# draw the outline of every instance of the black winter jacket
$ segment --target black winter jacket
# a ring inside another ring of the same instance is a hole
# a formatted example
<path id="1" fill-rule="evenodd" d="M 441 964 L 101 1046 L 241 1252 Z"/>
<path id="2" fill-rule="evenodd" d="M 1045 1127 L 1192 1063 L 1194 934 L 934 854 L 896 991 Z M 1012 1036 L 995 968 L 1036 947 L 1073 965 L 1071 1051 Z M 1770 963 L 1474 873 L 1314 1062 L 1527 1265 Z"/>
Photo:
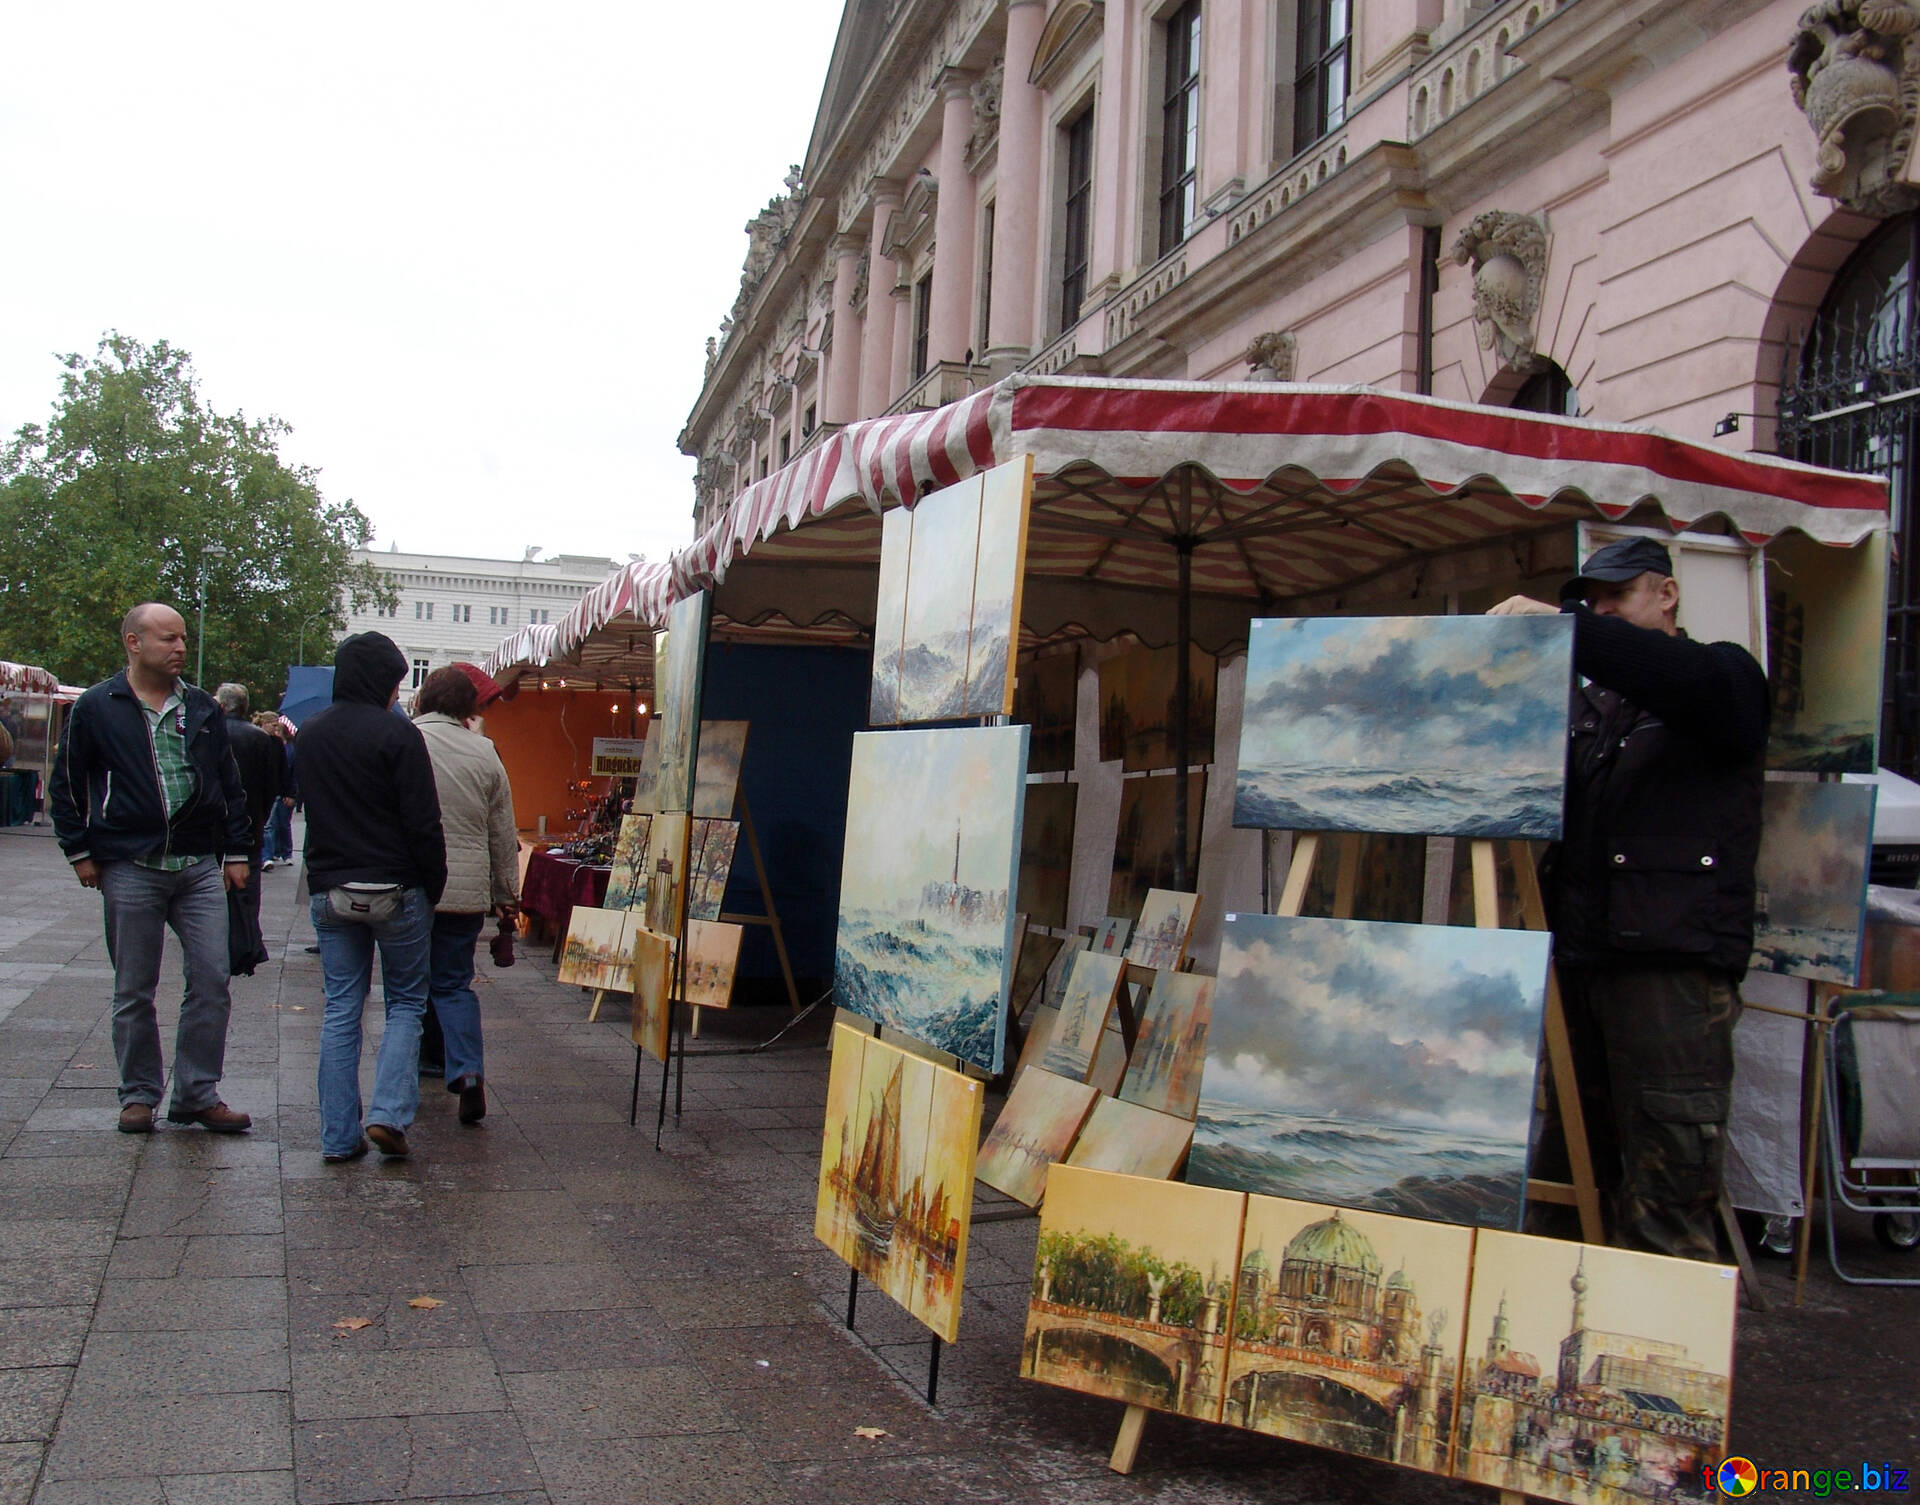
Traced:
<path id="1" fill-rule="evenodd" d="M 307 720 L 298 733 L 298 771 L 306 812 L 306 863 L 310 890 L 316 894 L 346 883 L 392 883 L 425 889 L 430 902 L 437 904 L 446 884 L 445 845 L 433 769 L 423 737 L 410 721 L 388 709 L 392 693 L 408 669 L 404 654 L 383 634 L 367 632 L 344 639 L 336 654 L 333 703 Z"/>
<path id="2" fill-rule="evenodd" d="M 244 793 L 230 743 L 227 722 L 213 696 L 182 681 L 182 726 L 196 785 L 193 794 L 169 822 L 145 715 L 124 670 L 83 693 L 69 714 L 53 768 L 49 794 L 56 836 L 70 863 L 86 858 L 102 862 L 161 855 L 249 857 L 253 846 Z"/>
<path id="3" fill-rule="evenodd" d="M 244 791 L 256 849 L 274 804 L 284 792 L 287 779 L 283 743 L 244 717 L 228 715 L 228 732 Z"/>
<path id="4" fill-rule="evenodd" d="M 1640 627 L 1575 605 L 1575 670 L 1593 683 L 1574 686 L 1571 704 L 1566 817 L 1563 841 L 1549 851 L 1545 876 L 1557 961 L 1565 967 L 1704 966 L 1743 976 L 1752 950 L 1763 765 L 1770 706 L 1765 674 L 1747 650 L 1728 642 L 1704 644 Z"/>

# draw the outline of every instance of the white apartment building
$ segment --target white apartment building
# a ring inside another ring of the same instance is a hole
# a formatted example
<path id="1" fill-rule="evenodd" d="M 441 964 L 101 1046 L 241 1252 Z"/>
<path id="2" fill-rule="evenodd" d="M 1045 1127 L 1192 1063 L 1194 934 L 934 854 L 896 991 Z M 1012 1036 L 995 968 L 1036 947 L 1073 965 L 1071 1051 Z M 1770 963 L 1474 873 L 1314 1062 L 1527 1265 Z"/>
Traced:
<path id="1" fill-rule="evenodd" d="M 458 660 L 479 662 L 512 632 L 531 623 L 557 621 L 580 597 L 618 568 L 610 558 L 562 554 L 538 559 L 536 548 L 524 559 L 506 560 L 362 549 L 355 554 L 391 579 L 400 593 L 392 609 L 371 605 L 349 612 L 345 636 L 374 629 L 387 635 L 405 652 L 412 667 L 408 688 L 416 688 L 431 670 Z"/>

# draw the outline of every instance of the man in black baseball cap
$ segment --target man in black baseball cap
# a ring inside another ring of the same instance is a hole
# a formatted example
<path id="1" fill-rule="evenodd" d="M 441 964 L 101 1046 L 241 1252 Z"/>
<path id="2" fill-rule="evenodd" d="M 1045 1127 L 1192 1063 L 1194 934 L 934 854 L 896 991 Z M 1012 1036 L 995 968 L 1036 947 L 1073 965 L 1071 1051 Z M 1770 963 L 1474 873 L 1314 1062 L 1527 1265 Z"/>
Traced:
<path id="1" fill-rule="evenodd" d="M 1563 589 L 1561 611 L 1575 618 L 1565 831 L 1542 867 L 1558 971 L 1597 1179 L 1612 1201 L 1610 1239 L 1623 1246 L 1709 1261 L 1718 1257 L 1715 1218 L 1722 1181 L 1740 983 L 1751 955 L 1763 761 L 1770 706 L 1764 671 L 1743 646 L 1692 641 L 1677 625 L 1680 591 L 1668 547 L 1652 537 L 1627 537 L 1596 550 Z M 1553 611 L 1545 604 L 1516 596 L 1494 608 L 1496 614 Z"/>

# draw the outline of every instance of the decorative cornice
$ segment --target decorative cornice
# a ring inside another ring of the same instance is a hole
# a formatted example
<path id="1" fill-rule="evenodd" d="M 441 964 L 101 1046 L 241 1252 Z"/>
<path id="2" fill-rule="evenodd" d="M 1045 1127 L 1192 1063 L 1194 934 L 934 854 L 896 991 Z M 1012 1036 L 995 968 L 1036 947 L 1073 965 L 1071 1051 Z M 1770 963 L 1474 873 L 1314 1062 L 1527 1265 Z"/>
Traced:
<path id="1" fill-rule="evenodd" d="M 1419 140 L 1524 66 L 1507 55 L 1510 47 L 1574 4 L 1577 0 L 1509 0 L 1430 56 L 1413 71 L 1408 88 L 1408 142 Z"/>

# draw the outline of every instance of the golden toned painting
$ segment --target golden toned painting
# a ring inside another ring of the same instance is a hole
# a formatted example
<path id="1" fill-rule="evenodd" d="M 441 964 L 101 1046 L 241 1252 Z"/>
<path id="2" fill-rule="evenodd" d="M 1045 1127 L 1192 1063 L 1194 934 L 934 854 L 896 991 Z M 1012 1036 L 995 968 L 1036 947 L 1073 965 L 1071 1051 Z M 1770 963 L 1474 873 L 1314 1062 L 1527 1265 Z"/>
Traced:
<path id="1" fill-rule="evenodd" d="M 1474 1235 L 1471 1229 L 1286 1199 L 1251 1196 L 1242 1240 L 1224 1419 L 1234 1425 L 1313 1445 L 1442 1474 L 1449 1472 Z"/>
<path id="2" fill-rule="evenodd" d="M 623 817 L 612 856 L 612 872 L 602 906 L 607 909 L 630 909 L 644 905 L 646 891 L 645 864 L 647 840 L 651 819 L 648 814 L 634 814 Z"/>
<path id="3" fill-rule="evenodd" d="M 728 820 L 734 815 L 740 773 L 750 722 L 736 721 L 702 721 L 700 725 L 696 778 L 692 813 L 698 817 Z"/>
<path id="4" fill-rule="evenodd" d="M 1118 1096 L 1127 1101 L 1190 1121 L 1196 1116 L 1215 979 L 1190 973 L 1162 972 L 1156 976 L 1143 1011 L 1134 1049 Z"/>
<path id="5" fill-rule="evenodd" d="M 1075 815 L 1079 786 L 1070 782 L 1029 782 L 1025 788 L 1018 903 L 1034 925 L 1053 928 L 1066 927 L 1073 852 Z"/>
<path id="6" fill-rule="evenodd" d="M 630 992 L 632 985 L 628 939 L 629 911 L 575 906 L 571 913 L 567 937 L 563 945 L 557 981 L 596 990 Z"/>
<path id="7" fill-rule="evenodd" d="M 836 1024 L 814 1230 L 819 1240 L 948 1342 L 957 1336 L 981 1107 L 981 1084 L 842 1024 Z"/>
<path id="8" fill-rule="evenodd" d="M 1139 965 L 1163 971 L 1177 970 L 1183 960 L 1200 901 L 1198 894 L 1156 888 L 1149 890 L 1127 951 L 1127 959 Z"/>
<path id="9" fill-rule="evenodd" d="M 1009 715 L 1013 706 L 1013 672 L 1022 600 L 1033 456 L 1024 455 L 982 473 L 977 555 L 975 563 L 963 715 Z"/>
<path id="10" fill-rule="evenodd" d="M 743 925 L 692 919 L 689 925 L 684 997 L 692 1005 L 709 1008 L 729 1007 L 744 929 Z"/>
<path id="11" fill-rule="evenodd" d="M 1194 1127 L 1189 1120 L 1174 1117 L 1110 1097 L 1103 1097 L 1086 1123 L 1067 1160 L 1071 1165 L 1156 1179 L 1167 1179 L 1175 1175 L 1186 1159 Z"/>
<path id="12" fill-rule="evenodd" d="M 635 924 L 631 929 L 633 998 L 630 1020 L 631 1036 L 634 1044 L 659 1060 L 665 1061 L 670 1050 L 673 943 L 670 938 Z"/>
<path id="13" fill-rule="evenodd" d="M 1141 912 L 1151 888 L 1176 888 L 1176 778 L 1170 775 L 1124 779 L 1107 910 L 1110 915 L 1133 915 Z M 1198 867 L 1207 775 L 1197 770 L 1188 775 L 1186 882 L 1192 883 Z"/>
<path id="14" fill-rule="evenodd" d="M 1100 955 L 1089 951 L 1073 956 L 1065 994 L 1042 1064 L 1049 1070 L 1078 1081 L 1086 1081 L 1092 1072 L 1095 1053 L 1113 1007 L 1125 965 L 1121 957 Z"/>
<path id="15" fill-rule="evenodd" d="M 1732 1267 L 1482 1229 L 1476 1239 L 1454 1474 L 1496 1488 L 1575 1505 L 1627 1505 L 1638 1500 L 1671 1500 L 1677 1484 L 1698 1495 L 1700 1480 L 1725 1454 L 1738 1284 Z"/>
<path id="16" fill-rule="evenodd" d="M 643 910 L 647 927 L 669 935 L 677 934 L 679 927 L 679 884 L 687 869 L 690 821 L 684 812 L 671 812 L 655 816 L 651 824 L 645 861 L 646 883 L 643 895 Z"/>
<path id="17" fill-rule="evenodd" d="M 1092 1087 L 1037 1068 L 1020 1074 L 995 1125 L 980 1148 L 976 1175 L 982 1182 L 1031 1207 L 1043 1198 L 1049 1167 L 1065 1158 L 1100 1095 Z"/>
<path id="18" fill-rule="evenodd" d="M 1125 756 L 1128 726 L 1127 698 L 1128 690 L 1128 654 L 1124 653 L 1101 659 L 1097 666 L 1099 759 L 1104 762 L 1120 762 Z"/>
<path id="19" fill-rule="evenodd" d="M 721 914 L 723 900 L 734 859 L 741 824 L 734 820 L 696 819 L 693 824 L 687 903 L 689 918 L 716 922 Z"/>
<path id="20" fill-rule="evenodd" d="M 1245 1195 L 1060 1165 L 1051 1170 L 1041 1224 L 1020 1372 L 1023 1376 L 1073 1390 L 1211 1421 L 1221 1418 Z"/>

